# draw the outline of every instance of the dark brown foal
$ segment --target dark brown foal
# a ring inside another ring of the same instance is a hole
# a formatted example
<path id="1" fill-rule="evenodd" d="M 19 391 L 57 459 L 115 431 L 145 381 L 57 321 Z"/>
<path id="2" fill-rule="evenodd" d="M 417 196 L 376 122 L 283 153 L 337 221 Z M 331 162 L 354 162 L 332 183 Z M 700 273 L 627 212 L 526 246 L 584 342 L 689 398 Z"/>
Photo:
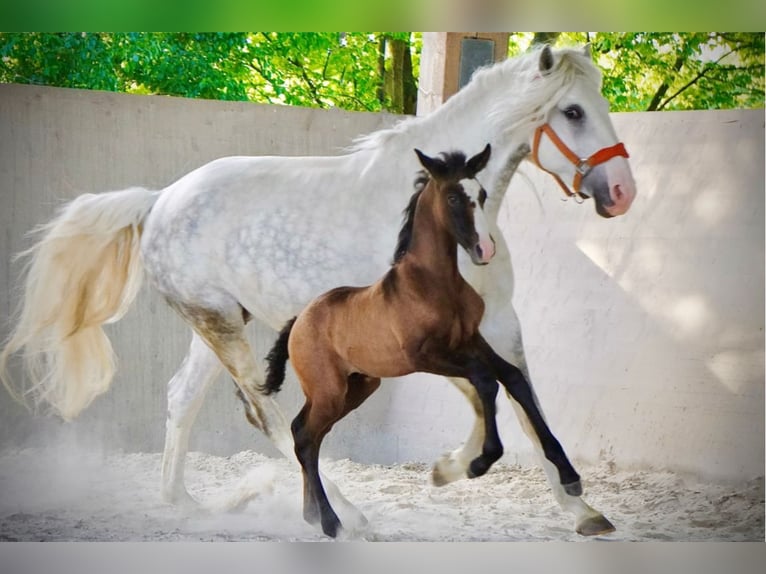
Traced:
<path id="1" fill-rule="evenodd" d="M 483 475 L 504 452 L 496 426 L 495 400 L 499 381 L 524 409 L 541 441 L 546 457 L 558 467 L 561 482 L 569 494 L 581 494 L 579 478 L 560 445 L 547 426 L 538 409 L 529 386 L 520 371 L 497 355 L 478 331 L 484 310 L 483 300 L 458 272 L 457 245 L 466 249 L 475 264 L 487 264 L 494 254 L 494 243 L 482 210 L 487 194 L 475 178 L 490 158 L 490 146 L 467 161 L 462 153 L 454 152 L 433 159 L 415 150 L 425 170 L 416 181 L 416 190 L 406 211 L 406 221 L 400 233 L 393 266 L 381 280 L 367 287 L 339 287 L 313 300 L 301 314 L 286 325 L 267 358 L 269 364 L 265 392 L 278 392 L 284 379 L 286 360 L 290 358 L 307 400 L 292 424 L 296 455 L 304 471 L 304 518 L 313 525 L 320 521 L 325 534 L 335 537 L 341 524 L 327 498 L 319 477 L 318 460 L 321 442 L 334 424 L 375 392 L 383 377 L 395 377 L 417 372 L 467 378 L 475 387 L 484 407 L 486 431 L 482 454 L 472 461 L 469 471 L 471 477 Z"/>

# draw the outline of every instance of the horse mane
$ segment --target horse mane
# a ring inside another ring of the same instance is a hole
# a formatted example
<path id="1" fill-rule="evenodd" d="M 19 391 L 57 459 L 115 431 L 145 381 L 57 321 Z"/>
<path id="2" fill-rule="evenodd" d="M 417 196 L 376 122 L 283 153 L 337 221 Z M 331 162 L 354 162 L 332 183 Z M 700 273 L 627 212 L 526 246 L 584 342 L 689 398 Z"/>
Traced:
<path id="1" fill-rule="evenodd" d="M 403 223 L 399 232 L 393 260 L 393 264 L 398 263 L 408 251 L 412 240 L 415 212 L 418 201 L 431 178 L 427 170 L 420 170 L 417 174 L 414 183 L 415 190 L 403 212 Z M 466 155 L 458 150 L 451 152 L 442 152 L 437 160 L 444 164 L 445 174 L 445 179 L 455 178 L 466 165 Z"/>
<path id="2" fill-rule="evenodd" d="M 458 113 L 466 106 L 476 106 L 477 94 L 494 93 L 500 95 L 493 98 L 491 106 L 486 115 L 506 132 L 531 132 L 543 122 L 552 108 L 577 77 L 585 77 L 601 90 L 601 70 L 578 48 L 553 48 L 554 68 L 546 74 L 543 82 L 539 69 L 539 52 L 543 46 L 537 46 L 518 56 L 480 68 L 473 75 L 470 82 L 433 113 Z M 356 138 L 347 150 L 351 153 L 359 151 L 371 151 L 379 149 L 398 136 L 409 132 L 431 116 L 405 118 L 392 126 Z"/>

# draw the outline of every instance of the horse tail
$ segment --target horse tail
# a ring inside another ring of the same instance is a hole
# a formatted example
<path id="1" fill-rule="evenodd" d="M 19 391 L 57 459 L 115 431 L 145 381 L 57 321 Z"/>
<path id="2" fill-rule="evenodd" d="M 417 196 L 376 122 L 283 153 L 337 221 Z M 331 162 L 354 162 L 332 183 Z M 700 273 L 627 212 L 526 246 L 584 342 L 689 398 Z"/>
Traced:
<path id="1" fill-rule="evenodd" d="M 288 343 L 290 334 L 297 317 L 293 317 L 285 325 L 280 332 L 276 341 L 272 348 L 266 356 L 267 366 L 266 380 L 261 390 L 267 395 L 278 393 L 285 379 L 286 363 L 289 358 Z"/>
<path id="2" fill-rule="evenodd" d="M 102 324 L 116 321 L 124 315 L 139 290 L 143 275 L 140 258 L 140 239 L 142 223 L 160 194 L 139 187 L 122 191 L 81 195 L 64 206 L 53 220 L 35 230 L 41 237 L 33 247 L 17 255 L 28 259 L 16 326 L 0 353 L 0 380 L 14 398 L 29 408 L 27 400 L 31 398 L 36 410 L 42 403 L 66 420 L 72 420 L 99 395 L 107 390 L 114 374 L 115 364 L 112 347 L 102 328 Z M 15 352 L 20 352 L 26 383 L 14 386 L 7 371 L 8 360 Z"/>

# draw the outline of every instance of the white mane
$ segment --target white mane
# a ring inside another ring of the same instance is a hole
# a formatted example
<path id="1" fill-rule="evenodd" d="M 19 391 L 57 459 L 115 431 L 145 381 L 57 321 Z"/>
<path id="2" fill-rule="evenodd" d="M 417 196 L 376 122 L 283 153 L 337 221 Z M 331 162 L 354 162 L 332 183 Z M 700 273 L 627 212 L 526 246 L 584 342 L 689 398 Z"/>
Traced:
<path id="1" fill-rule="evenodd" d="M 476 105 L 477 94 L 492 94 L 491 107 L 485 114 L 503 132 L 529 133 L 544 121 L 550 111 L 578 77 L 594 83 L 601 90 L 601 72 L 580 49 L 563 48 L 553 50 L 555 65 L 543 81 L 539 70 L 540 48 L 535 48 L 527 53 L 477 70 L 469 83 L 434 113 L 448 114 L 469 105 Z M 349 148 L 349 152 L 378 149 L 395 137 L 404 134 L 424 121 L 427 117 L 409 117 L 392 126 L 357 138 Z"/>

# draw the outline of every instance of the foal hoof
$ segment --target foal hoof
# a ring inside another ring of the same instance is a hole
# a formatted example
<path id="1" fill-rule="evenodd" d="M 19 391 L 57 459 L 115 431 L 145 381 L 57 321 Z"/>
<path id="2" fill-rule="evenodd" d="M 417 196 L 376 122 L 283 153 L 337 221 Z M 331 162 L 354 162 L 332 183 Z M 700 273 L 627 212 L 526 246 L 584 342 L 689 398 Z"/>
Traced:
<path id="1" fill-rule="evenodd" d="M 334 521 L 322 521 L 322 530 L 326 536 L 335 539 L 341 529 L 341 523 L 336 520 Z"/>
<path id="2" fill-rule="evenodd" d="M 577 533 L 584 536 L 592 536 L 609 534 L 616 530 L 615 526 L 607 519 L 602 515 L 598 515 L 589 517 L 579 524 L 576 528 Z"/>
<path id="3" fill-rule="evenodd" d="M 577 479 L 577 481 L 567 484 L 562 485 L 566 493 L 571 496 L 581 496 L 583 492 L 581 481 Z"/>
<path id="4" fill-rule="evenodd" d="M 473 460 L 470 464 L 466 474 L 469 479 L 476 478 L 484 475 L 489 469 L 491 465 L 484 460 L 478 458 Z"/>

